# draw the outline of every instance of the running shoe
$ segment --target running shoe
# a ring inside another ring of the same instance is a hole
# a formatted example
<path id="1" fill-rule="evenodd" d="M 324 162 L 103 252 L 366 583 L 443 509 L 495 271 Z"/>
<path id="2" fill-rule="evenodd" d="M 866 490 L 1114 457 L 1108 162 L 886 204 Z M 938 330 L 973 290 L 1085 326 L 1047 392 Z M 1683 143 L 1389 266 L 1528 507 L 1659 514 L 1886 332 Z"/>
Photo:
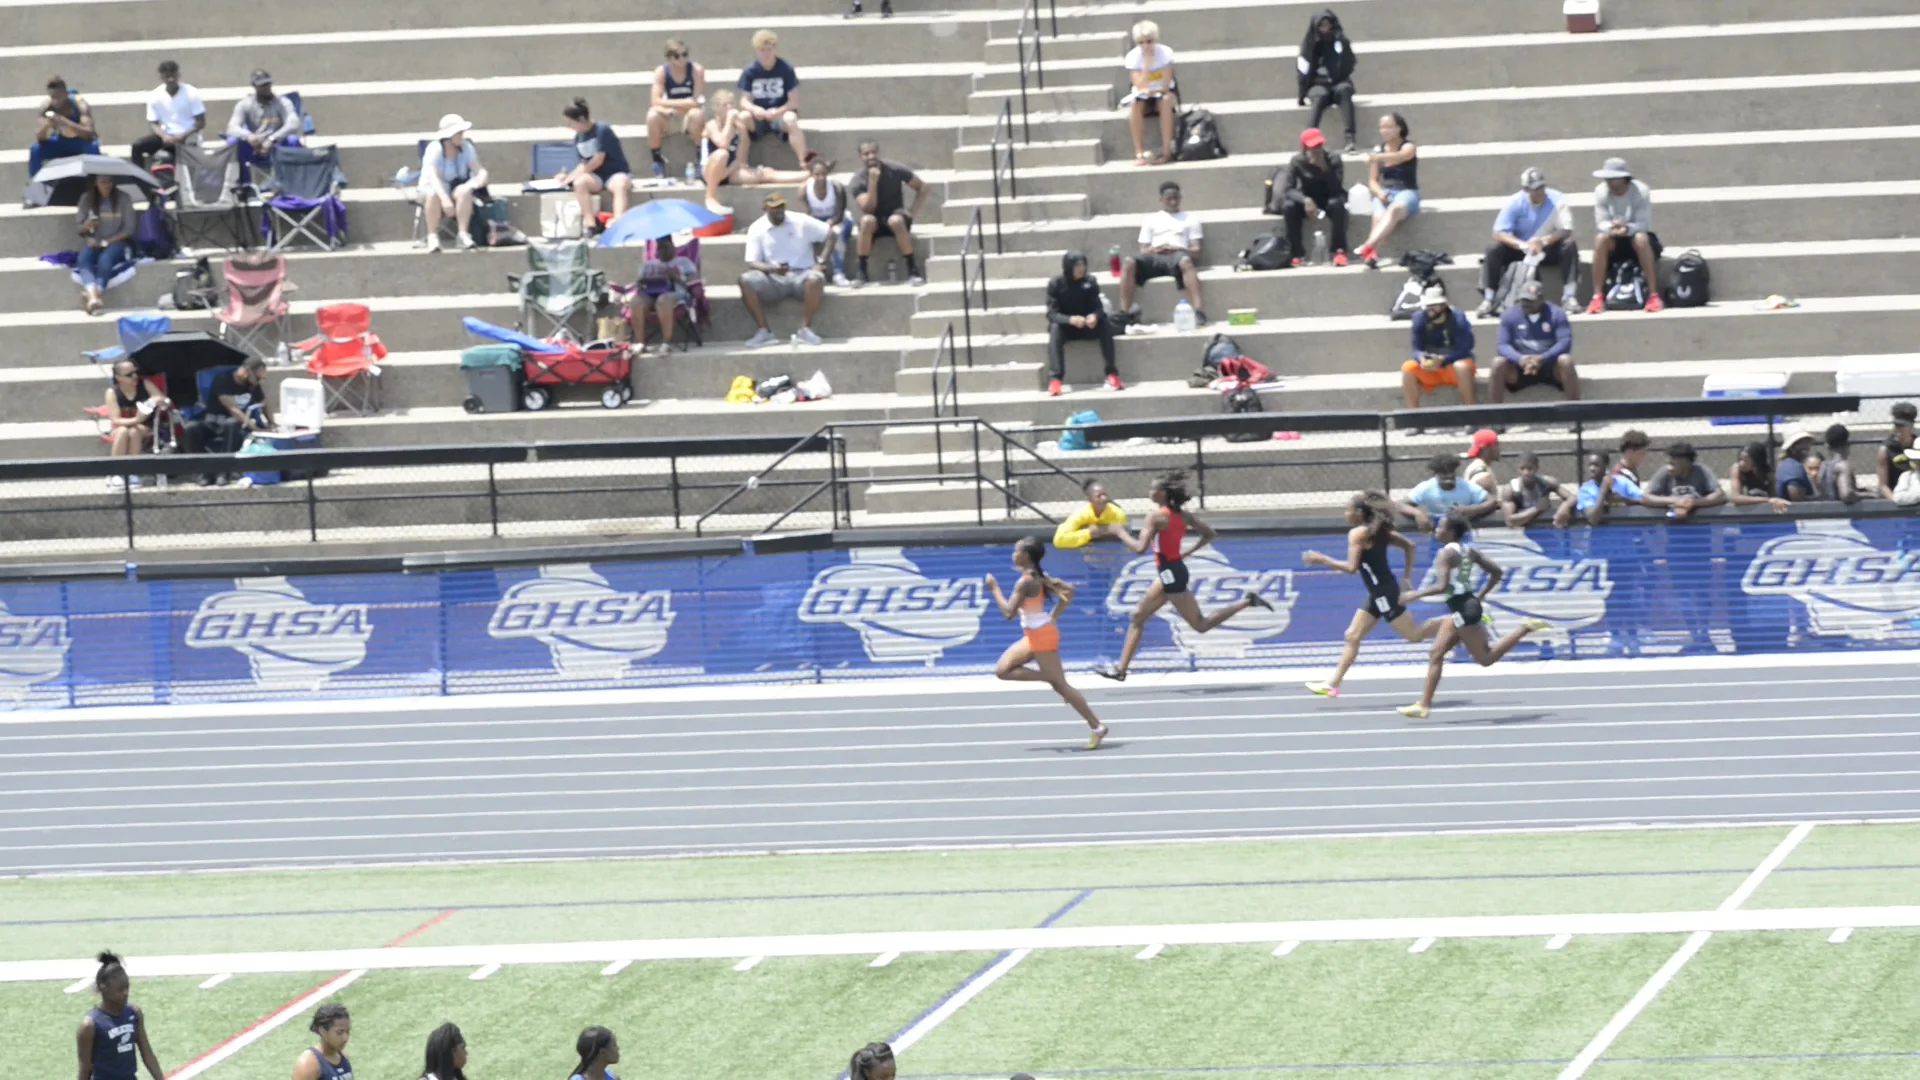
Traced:
<path id="1" fill-rule="evenodd" d="M 1048 388 L 1047 392 L 1049 396 L 1059 396 L 1064 393 L 1068 392 L 1068 387 L 1059 379 L 1051 379 Z"/>
<path id="2" fill-rule="evenodd" d="M 1605 305 L 1605 298 L 1601 293 L 1597 292 L 1591 299 L 1586 312 L 1591 315 L 1601 314 L 1606 310 Z"/>
<path id="3" fill-rule="evenodd" d="M 1249 590 L 1245 595 L 1246 599 L 1251 606 L 1256 606 L 1265 610 L 1270 611 L 1274 610 L 1272 603 L 1259 594 L 1257 591 Z"/>
<path id="4" fill-rule="evenodd" d="M 1104 384 L 1106 390 L 1113 391 L 1122 391 L 1126 389 L 1125 385 L 1117 374 L 1110 374 L 1106 376 Z"/>
<path id="5" fill-rule="evenodd" d="M 1364 245 L 1357 251 L 1365 265 L 1369 269 L 1377 269 L 1379 264 L 1378 251 L 1371 245 Z"/>
<path id="6" fill-rule="evenodd" d="M 1347 254 L 1344 250 L 1334 252 L 1331 262 L 1334 267 L 1345 267 L 1349 265 L 1349 260 Z"/>
<path id="7" fill-rule="evenodd" d="M 850 279 L 843 273 L 836 273 L 833 278 L 833 284 L 839 288 L 852 288 L 853 285 Z"/>
<path id="8" fill-rule="evenodd" d="M 1094 668 L 1094 673 L 1103 678 L 1118 682 L 1124 682 L 1128 674 L 1114 665 L 1109 664 Z"/>
<path id="9" fill-rule="evenodd" d="M 1550 623 L 1545 620 L 1537 618 L 1531 618 L 1524 621 L 1523 628 L 1530 632 L 1540 632 L 1548 630 L 1552 628 Z"/>
<path id="10" fill-rule="evenodd" d="M 769 328 L 760 328 L 755 334 L 744 343 L 746 348 L 760 348 L 776 344 L 779 339 Z"/>
<path id="11" fill-rule="evenodd" d="M 1091 731 L 1089 737 L 1086 749 L 1090 751 L 1098 749 L 1109 732 L 1109 727 L 1103 724 Z"/>
<path id="12" fill-rule="evenodd" d="M 1649 313 L 1658 313 L 1664 310 L 1665 305 L 1663 299 L 1659 293 L 1656 291 L 1649 295 L 1649 297 L 1644 306 L 1643 310 Z"/>
<path id="13" fill-rule="evenodd" d="M 1427 707 L 1418 703 L 1415 703 L 1400 707 L 1396 711 L 1401 715 L 1408 718 L 1422 720 L 1429 718 L 1430 711 Z"/>
<path id="14" fill-rule="evenodd" d="M 1329 683 L 1317 682 L 1306 682 L 1305 687 L 1309 692 L 1318 696 L 1329 697 L 1338 697 L 1340 693 L 1340 688 Z"/>
<path id="15" fill-rule="evenodd" d="M 803 345 L 816 346 L 822 344 L 822 339 L 810 327 L 800 326 L 792 338 L 792 342 L 797 345 Z"/>

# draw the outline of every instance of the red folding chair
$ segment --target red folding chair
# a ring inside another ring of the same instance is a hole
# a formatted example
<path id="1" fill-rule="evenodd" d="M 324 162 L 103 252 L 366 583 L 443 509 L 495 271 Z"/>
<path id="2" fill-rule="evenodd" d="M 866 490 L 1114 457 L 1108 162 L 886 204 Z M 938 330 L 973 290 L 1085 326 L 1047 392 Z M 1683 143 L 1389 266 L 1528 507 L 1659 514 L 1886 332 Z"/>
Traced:
<path id="1" fill-rule="evenodd" d="M 389 354 L 370 326 L 370 311 L 365 305 L 347 303 L 326 306 L 317 310 L 315 315 L 320 334 L 296 344 L 295 349 L 299 355 L 307 358 L 307 370 L 321 381 L 327 412 L 341 411 L 360 416 L 370 415 L 378 410 L 380 362 Z"/>

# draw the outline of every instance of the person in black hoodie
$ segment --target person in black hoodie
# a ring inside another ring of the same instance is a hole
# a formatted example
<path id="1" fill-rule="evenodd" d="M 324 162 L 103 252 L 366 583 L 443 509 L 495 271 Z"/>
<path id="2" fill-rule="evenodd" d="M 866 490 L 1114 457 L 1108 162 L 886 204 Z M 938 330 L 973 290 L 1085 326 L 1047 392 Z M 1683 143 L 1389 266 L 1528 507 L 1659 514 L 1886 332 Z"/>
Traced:
<path id="1" fill-rule="evenodd" d="M 1354 89 L 1352 77 L 1356 62 L 1352 46 L 1332 9 L 1323 9 L 1310 23 L 1297 55 L 1298 105 L 1306 106 L 1311 98 L 1311 110 L 1307 126 L 1317 129 L 1329 104 L 1338 104 L 1345 122 L 1345 153 L 1356 153 L 1356 115 L 1353 101 Z"/>
<path id="2" fill-rule="evenodd" d="M 1328 222 L 1332 265 L 1346 267 L 1349 218 L 1341 157 L 1327 153 L 1323 132 L 1309 127 L 1301 136 L 1302 151 L 1291 159 L 1279 192 L 1269 194 L 1267 212 L 1283 215 L 1292 266 L 1298 267 L 1304 264 L 1303 224 L 1324 211 Z"/>
<path id="3" fill-rule="evenodd" d="M 1069 390 L 1064 382 L 1065 372 L 1064 346 L 1067 340 L 1098 340 L 1105 371 L 1105 385 L 1109 390 L 1125 389 L 1117 373 L 1113 324 L 1106 314 L 1098 283 L 1089 272 L 1086 256 L 1080 251 L 1069 251 L 1062 258 L 1062 274 L 1049 281 L 1047 292 L 1047 315 L 1049 326 L 1048 352 L 1050 376 L 1048 395 L 1057 396 Z"/>

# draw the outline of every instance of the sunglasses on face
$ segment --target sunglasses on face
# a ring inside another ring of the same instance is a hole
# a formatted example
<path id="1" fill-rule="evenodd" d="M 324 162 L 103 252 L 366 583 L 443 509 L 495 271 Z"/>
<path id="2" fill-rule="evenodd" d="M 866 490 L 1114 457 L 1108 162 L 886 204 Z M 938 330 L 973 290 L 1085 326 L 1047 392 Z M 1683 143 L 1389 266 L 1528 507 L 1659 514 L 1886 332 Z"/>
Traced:
<path id="1" fill-rule="evenodd" d="M 690 55 L 686 52 L 667 52 L 666 57 L 671 60 L 677 60 L 686 59 Z"/>

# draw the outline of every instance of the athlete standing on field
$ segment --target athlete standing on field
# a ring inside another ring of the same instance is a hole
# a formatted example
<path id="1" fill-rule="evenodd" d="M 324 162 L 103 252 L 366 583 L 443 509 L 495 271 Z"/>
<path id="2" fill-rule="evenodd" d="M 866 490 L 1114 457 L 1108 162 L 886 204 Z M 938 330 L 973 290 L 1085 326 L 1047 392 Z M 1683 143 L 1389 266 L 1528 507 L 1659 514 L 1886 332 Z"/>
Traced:
<path id="1" fill-rule="evenodd" d="M 135 1080 L 137 1075 L 136 1054 L 154 1080 L 163 1080 L 165 1075 L 149 1042 L 143 1012 L 129 1003 L 130 979 L 119 956 L 111 952 L 100 952 L 94 984 L 101 1003 L 89 1011 L 80 1023 L 77 1034 L 78 1080 Z"/>
<path id="2" fill-rule="evenodd" d="M 1400 599 L 1404 606 L 1429 596 L 1443 595 L 1449 613 L 1431 650 L 1424 691 L 1419 702 L 1398 708 L 1400 715 L 1415 719 L 1427 719 L 1447 654 L 1456 643 L 1463 645 L 1478 664 L 1487 668 L 1498 662 L 1529 633 L 1550 628 L 1544 620 L 1529 619 L 1495 644 L 1489 644 L 1482 601 L 1497 587 L 1505 571 L 1468 541 L 1468 520 L 1457 510 L 1448 512 L 1435 526 L 1434 539 L 1442 545 L 1434 564 L 1435 585 L 1420 591 L 1407 591 Z M 1475 568 L 1486 571 L 1486 580 L 1477 591 L 1472 587 Z"/>

